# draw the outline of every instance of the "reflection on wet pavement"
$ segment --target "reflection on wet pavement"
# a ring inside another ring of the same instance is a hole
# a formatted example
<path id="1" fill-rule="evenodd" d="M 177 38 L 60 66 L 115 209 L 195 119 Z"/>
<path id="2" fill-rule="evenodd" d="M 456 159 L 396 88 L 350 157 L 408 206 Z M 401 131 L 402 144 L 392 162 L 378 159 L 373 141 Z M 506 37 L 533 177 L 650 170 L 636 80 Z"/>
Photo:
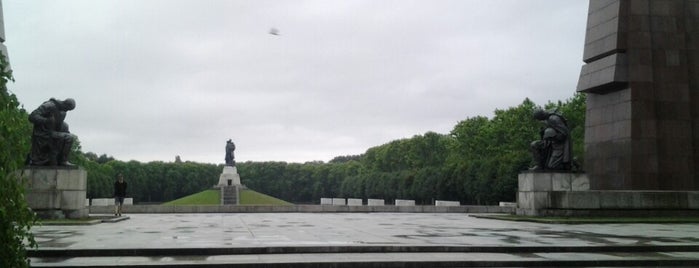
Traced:
<path id="1" fill-rule="evenodd" d="M 376 245 L 481 245 L 506 246 L 547 246 L 654 245 L 699 244 L 699 224 L 595 224 L 565 225 L 513 222 L 474 218 L 465 214 L 435 213 L 254 213 L 222 214 L 132 214 L 126 221 L 85 226 L 37 226 L 32 229 L 40 248 L 69 248 L 73 249 L 126 248 L 228 247 L 371 244 Z"/>

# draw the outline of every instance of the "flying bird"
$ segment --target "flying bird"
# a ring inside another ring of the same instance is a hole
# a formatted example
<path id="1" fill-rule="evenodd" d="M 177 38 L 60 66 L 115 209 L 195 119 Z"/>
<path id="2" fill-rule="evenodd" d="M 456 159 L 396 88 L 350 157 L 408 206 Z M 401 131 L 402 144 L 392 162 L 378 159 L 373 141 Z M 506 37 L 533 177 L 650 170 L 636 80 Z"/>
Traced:
<path id="1" fill-rule="evenodd" d="M 269 34 L 278 36 L 279 34 L 280 36 L 279 31 L 279 30 L 275 28 L 271 28 L 269 31 Z"/>

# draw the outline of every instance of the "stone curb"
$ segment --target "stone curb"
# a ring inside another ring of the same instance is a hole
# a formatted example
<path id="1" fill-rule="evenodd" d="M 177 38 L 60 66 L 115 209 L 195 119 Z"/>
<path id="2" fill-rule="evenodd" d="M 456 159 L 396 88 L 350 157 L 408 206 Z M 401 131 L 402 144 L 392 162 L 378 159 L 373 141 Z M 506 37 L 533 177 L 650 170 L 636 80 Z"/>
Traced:
<path id="1" fill-rule="evenodd" d="M 259 263 L 255 262 L 237 263 L 208 263 L 204 261 L 187 262 L 183 263 L 169 262 L 161 263 L 155 262 L 151 264 L 96 265 L 92 264 L 88 266 L 94 268 L 118 268 L 122 267 L 137 268 L 172 267 L 185 267 L 189 268 L 198 267 L 260 267 L 271 268 L 282 267 L 319 268 L 323 267 L 342 268 L 368 267 L 372 268 L 379 267 L 387 268 L 398 267 L 418 268 L 429 267 L 668 267 L 672 266 L 689 267 L 696 267 L 699 263 L 698 259 L 665 259 L 661 258 L 649 259 L 641 259 L 613 260 L 582 260 L 578 259 L 568 260 L 467 260 L 455 261 L 451 260 L 443 261 L 438 260 L 408 261 L 395 260 L 379 261 L 346 260 L 342 261 L 329 260 L 325 261 L 287 262 L 271 262 Z M 89 267 L 83 265 L 59 265 L 43 266 L 45 267 Z"/>
<path id="2" fill-rule="evenodd" d="M 224 255 L 259 254 L 313 254 L 336 253 L 466 253 L 581 253 L 628 252 L 699 252 L 699 245 L 654 245 L 650 246 L 561 246 L 557 247 L 545 246 L 306 246 L 296 247 L 292 246 L 278 247 L 200 248 L 146 248 L 124 249 L 39 249 L 26 251 L 29 257 L 102 257 L 125 256 L 201 256 Z"/>
<path id="3" fill-rule="evenodd" d="M 511 214 L 515 213 L 515 208 L 510 207 L 488 206 L 420 206 L 394 206 L 390 205 L 384 206 L 359 206 L 337 205 L 295 205 L 275 206 L 253 205 L 185 205 L 179 206 L 157 205 L 132 205 L 128 206 L 124 206 L 124 213 L 130 214 L 147 213 L 151 214 L 168 213 L 372 213 L 379 212 L 402 213 L 502 213 Z M 113 211 L 113 207 L 107 206 L 90 206 L 90 214 L 108 214 Z"/>

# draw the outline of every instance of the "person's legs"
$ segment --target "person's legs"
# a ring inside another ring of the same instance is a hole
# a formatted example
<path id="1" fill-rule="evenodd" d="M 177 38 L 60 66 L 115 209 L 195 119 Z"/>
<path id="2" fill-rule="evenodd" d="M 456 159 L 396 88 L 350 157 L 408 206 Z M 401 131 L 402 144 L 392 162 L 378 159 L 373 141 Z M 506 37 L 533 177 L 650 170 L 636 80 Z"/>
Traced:
<path id="1" fill-rule="evenodd" d="M 124 197 L 116 197 L 115 200 L 115 216 L 121 216 L 122 211 L 122 207 L 124 199 Z"/>
<path id="2" fill-rule="evenodd" d="M 115 216 L 118 216 L 119 208 L 119 206 L 118 197 L 115 197 L 115 206 L 114 210 L 115 208 L 114 212 Z"/>
<path id="3" fill-rule="evenodd" d="M 123 215 L 122 214 L 122 210 L 125 197 L 120 197 L 119 212 L 119 216 Z"/>

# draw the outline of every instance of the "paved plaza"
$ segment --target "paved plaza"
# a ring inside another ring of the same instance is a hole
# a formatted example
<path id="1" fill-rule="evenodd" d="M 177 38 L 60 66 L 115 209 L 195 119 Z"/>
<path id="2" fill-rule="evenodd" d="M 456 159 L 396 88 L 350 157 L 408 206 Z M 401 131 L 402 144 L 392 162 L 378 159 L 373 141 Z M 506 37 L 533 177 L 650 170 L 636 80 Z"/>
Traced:
<path id="1" fill-rule="evenodd" d="M 180 264 L 224 264 L 324 262 L 342 260 L 346 262 L 389 263 L 399 260 L 403 262 L 485 260 L 506 261 L 546 261 L 572 259 L 587 260 L 608 260 L 656 258 L 670 260 L 699 260 L 699 224 L 589 224 L 567 225 L 504 221 L 471 217 L 467 214 L 436 213 L 248 213 L 220 214 L 132 214 L 128 220 L 84 226 L 37 226 L 32 229 L 39 244 L 39 250 L 45 253 L 58 252 L 54 257 L 32 257 L 33 266 L 129 265 L 133 267 L 165 263 L 174 266 Z M 662 251 L 670 251 L 663 254 L 642 252 L 618 254 L 587 252 L 583 249 L 601 247 L 657 247 Z M 63 252 L 83 250 L 124 251 L 130 256 L 116 256 L 96 255 L 66 257 Z M 523 248 L 567 248 L 571 250 L 538 250 L 536 254 L 526 253 Z M 161 250 L 157 257 L 145 257 L 134 252 L 140 251 Z M 186 248 L 191 254 L 175 251 Z M 682 250 L 683 246 L 694 250 Z"/>

